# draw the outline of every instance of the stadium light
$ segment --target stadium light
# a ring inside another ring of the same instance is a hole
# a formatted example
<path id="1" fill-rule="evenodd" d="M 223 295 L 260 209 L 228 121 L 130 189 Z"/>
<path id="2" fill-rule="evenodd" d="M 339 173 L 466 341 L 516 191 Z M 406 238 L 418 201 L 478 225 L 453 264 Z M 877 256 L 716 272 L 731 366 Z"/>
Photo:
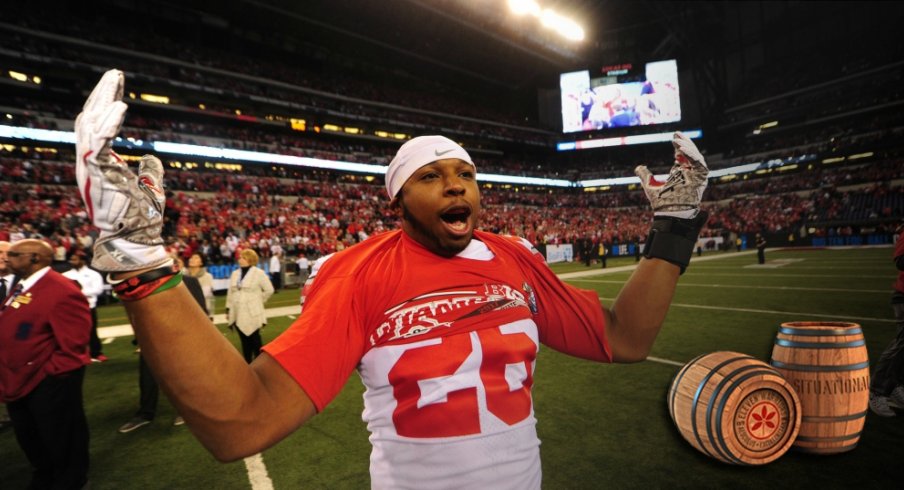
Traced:
<path id="1" fill-rule="evenodd" d="M 140 94 L 140 99 L 147 102 L 162 104 L 169 104 L 170 102 L 169 97 L 160 95 L 145 93 Z"/>
<path id="2" fill-rule="evenodd" d="M 538 3 L 533 0 L 509 0 L 508 4 L 513 13 L 520 15 L 530 14 L 535 16 L 539 16 L 541 9 Z"/>
<path id="3" fill-rule="evenodd" d="M 542 13 L 540 17 L 541 24 L 557 32 L 564 37 L 568 39 L 578 41 L 583 40 L 584 36 L 584 30 L 573 21 L 557 13 L 551 9 L 547 8 Z"/>
<path id="4" fill-rule="evenodd" d="M 508 0 L 508 4 L 511 11 L 515 14 L 521 16 L 530 15 L 538 19 L 542 25 L 556 32 L 567 39 L 574 41 L 580 41 L 584 39 L 585 33 L 582 27 L 573 20 L 562 15 L 549 8 L 544 8 L 533 0 Z"/>
<path id="5" fill-rule="evenodd" d="M 855 160 L 857 159 L 870 157 L 874 155 L 874 152 L 868 152 L 851 155 L 847 158 L 850 160 Z"/>
<path id="6" fill-rule="evenodd" d="M 583 29 L 578 25 L 572 21 L 568 20 L 566 24 L 566 32 L 563 32 L 562 35 L 571 40 L 576 41 L 582 41 L 585 37 L 585 33 Z"/>

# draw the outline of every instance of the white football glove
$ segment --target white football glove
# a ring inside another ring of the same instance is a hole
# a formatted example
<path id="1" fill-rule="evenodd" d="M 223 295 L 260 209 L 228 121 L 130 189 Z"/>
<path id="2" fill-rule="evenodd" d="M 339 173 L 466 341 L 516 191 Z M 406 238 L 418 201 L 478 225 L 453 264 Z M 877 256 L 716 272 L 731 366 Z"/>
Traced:
<path id="1" fill-rule="evenodd" d="M 694 218 L 698 213 L 703 193 L 707 185 L 707 177 L 709 170 L 702 155 L 694 143 L 687 137 L 679 132 L 675 132 L 672 141 L 675 152 L 675 161 L 666 182 L 657 181 L 646 166 L 641 165 L 635 168 L 635 174 L 639 177 L 645 193 L 651 203 L 655 216 L 670 216 L 680 218 Z"/>
<path id="2" fill-rule="evenodd" d="M 80 193 L 90 218 L 101 231 L 95 244 L 92 266 L 99 270 L 109 272 L 133 271 L 160 265 L 170 260 L 166 253 L 161 236 L 165 198 L 162 184 L 163 166 L 156 157 L 149 155 L 142 157 L 137 178 L 122 159 L 112 151 L 112 141 L 120 130 L 128 106 L 122 102 L 124 82 L 123 72 L 115 69 L 107 71 L 89 96 L 75 122 L 76 144 L 76 175 Z"/>

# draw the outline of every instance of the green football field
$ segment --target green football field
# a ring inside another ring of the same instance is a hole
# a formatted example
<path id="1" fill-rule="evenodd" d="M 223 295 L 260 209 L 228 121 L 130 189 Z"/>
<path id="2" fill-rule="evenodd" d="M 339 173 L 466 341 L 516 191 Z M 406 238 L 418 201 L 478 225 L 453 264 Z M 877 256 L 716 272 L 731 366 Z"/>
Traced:
<path id="1" fill-rule="evenodd" d="M 850 452 L 827 456 L 808 455 L 792 450 L 771 464 L 752 467 L 728 465 L 702 454 L 683 439 L 668 415 L 666 392 L 680 366 L 703 353 L 734 350 L 768 362 L 779 324 L 791 321 L 855 322 L 862 325 L 871 361 L 875 361 L 896 332 L 889 300 L 895 272 L 889 247 L 838 250 L 769 251 L 766 266 L 757 266 L 755 254 L 744 253 L 704 256 L 681 278 L 673 305 L 652 352 L 653 360 L 631 365 L 601 365 L 574 359 L 541 347 L 536 369 L 534 393 L 545 488 L 789 488 L 895 488 L 904 449 L 904 412 L 887 420 L 869 413 L 858 447 Z M 172 427 L 173 408 L 163 396 L 156 419 L 151 425 L 123 435 L 116 429 L 132 416 L 138 405 L 137 356 L 130 336 L 107 338 L 108 363 L 89 365 L 85 386 L 85 404 L 91 432 L 91 489 L 301 489 L 368 488 L 369 441 L 361 416 L 363 385 L 354 374 L 339 397 L 321 414 L 284 441 L 255 458 L 228 464 L 217 463 L 195 440 L 186 426 Z M 610 260 L 607 272 L 577 264 L 559 264 L 553 268 L 578 287 L 597 290 L 604 304 L 610 305 L 631 271 L 617 269 L 634 264 L 633 258 Z M 29 468 L 14 439 L 11 428 L 0 433 L 0 489 L 23 489 L 29 479 Z M 115 305 L 102 308 L 102 327 L 126 323 L 122 307 Z M 284 330 L 295 316 L 273 317 L 263 332 L 265 342 Z M 297 306 L 297 288 L 275 294 L 267 307 Z M 222 313 L 222 297 L 218 298 L 218 313 Z"/>

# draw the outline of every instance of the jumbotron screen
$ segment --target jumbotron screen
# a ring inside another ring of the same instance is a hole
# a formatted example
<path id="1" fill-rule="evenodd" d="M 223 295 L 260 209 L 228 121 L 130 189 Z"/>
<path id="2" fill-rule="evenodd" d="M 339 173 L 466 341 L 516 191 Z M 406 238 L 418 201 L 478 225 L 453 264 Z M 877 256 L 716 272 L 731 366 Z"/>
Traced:
<path id="1" fill-rule="evenodd" d="M 681 121 L 681 110 L 676 60 L 663 60 L 640 65 L 626 64 L 602 67 L 599 77 L 592 78 L 589 70 L 560 74 L 563 129 L 564 133 L 601 130 L 612 128 L 653 125 Z"/>

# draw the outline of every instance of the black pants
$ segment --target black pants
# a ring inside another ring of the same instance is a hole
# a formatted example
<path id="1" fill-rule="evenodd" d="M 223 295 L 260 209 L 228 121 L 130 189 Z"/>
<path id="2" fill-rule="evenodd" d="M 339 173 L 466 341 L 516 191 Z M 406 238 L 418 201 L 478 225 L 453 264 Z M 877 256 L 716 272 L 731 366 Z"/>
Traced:
<path id="1" fill-rule="evenodd" d="M 95 359 L 102 354 L 102 346 L 97 331 L 97 327 L 98 321 L 96 308 L 91 308 L 92 326 L 89 343 L 89 347 L 90 357 Z"/>
<path id="2" fill-rule="evenodd" d="M 139 355 L 139 372 L 140 404 L 139 409 L 136 413 L 136 417 L 139 417 L 149 421 L 155 418 L 159 395 L 159 387 L 150 369 L 143 356 Z"/>
<path id="3" fill-rule="evenodd" d="M 758 248 L 757 252 L 758 262 L 760 264 L 764 264 L 765 262 L 765 249 L 763 248 Z"/>
<path id="4" fill-rule="evenodd" d="M 245 335 L 236 325 L 236 330 L 241 341 L 243 355 L 246 361 L 250 364 L 260 353 L 262 345 L 262 341 L 260 333 L 260 330 L 257 330 L 250 335 Z"/>
<path id="5" fill-rule="evenodd" d="M 904 304 L 893 304 L 897 330 L 896 335 L 885 349 L 876 363 L 872 376 L 870 388 L 872 392 L 881 396 L 888 396 L 896 386 L 904 384 Z"/>
<path id="6" fill-rule="evenodd" d="M 270 275 L 271 282 L 275 290 L 277 290 L 281 289 L 282 284 L 281 277 L 281 273 L 279 272 L 271 272 Z"/>
<path id="7" fill-rule="evenodd" d="M 84 367 L 69 372 L 45 378 L 32 392 L 20 399 L 7 404 L 17 441 L 34 469 L 30 489 L 78 489 L 83 487 L 87 481 L 89 462 L 89 431 L 84 411 L 82 391 L 85 371 Z"/>

